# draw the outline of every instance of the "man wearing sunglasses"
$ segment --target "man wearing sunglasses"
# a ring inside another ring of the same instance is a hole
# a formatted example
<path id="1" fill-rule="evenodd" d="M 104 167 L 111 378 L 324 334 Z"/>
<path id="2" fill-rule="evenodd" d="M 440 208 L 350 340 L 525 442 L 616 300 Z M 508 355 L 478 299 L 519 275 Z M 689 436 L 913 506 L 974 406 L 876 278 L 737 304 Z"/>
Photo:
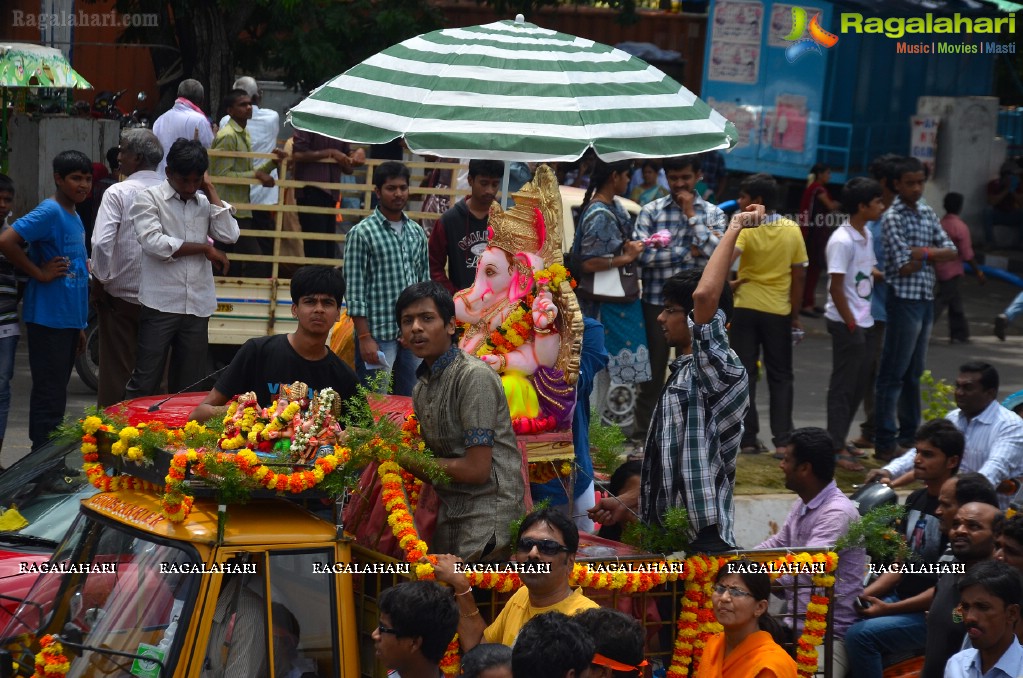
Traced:
<path id="1" fill-rule="evenodd" d="M 379 626 L 371 633 L 378 659 L 389 670 L 388 678 L 435 678 L 440 675 L 439 663 L 455 633 L 458 622 L 458 614 L 450 592 L 435 582 L 416 581 L 401 583 L 382 591 L 379 600 Z"/>
<path id="2" fill-rule="evenodd" d="M 493 624 L 487 627 L 471 594 L 472 589 L 464 575 L 457 571 L 462 561 L 454 556 L 441 554 L 435 567 L 437 580 L 453 586 L 461 617 L 458 628 L 463 651 L 467 651 L 482 642 L 513 645 L 520 630 L 534 616 L 548 612 L 557 612 L 572 615 L 583 610 L 597 607 L 596 603 L 584 596 L 581 588 L 572 589 L 568 580 L 574 566 L 579 540 L 578 529 L 572 520 L 553 508 L 543 508 L 527 515 L 521 524 L 515 558 L 518 563 L 549 567 L 549 572 L 543 573 L 523 571 L 519 575 L 523 585 L 509 600 Z"/>

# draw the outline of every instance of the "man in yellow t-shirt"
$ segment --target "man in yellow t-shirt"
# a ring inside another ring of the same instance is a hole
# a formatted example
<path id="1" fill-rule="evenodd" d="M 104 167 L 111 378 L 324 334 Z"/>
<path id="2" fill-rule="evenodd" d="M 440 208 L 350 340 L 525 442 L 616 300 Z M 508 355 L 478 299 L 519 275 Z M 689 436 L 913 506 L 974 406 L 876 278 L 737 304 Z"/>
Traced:
<path id="1" fill-rule="evenodd" d="M 554 611 L 570 615 L 599 605 L 583 595 L 581 588 L 572 589 L 568 581 L 573 568 L 579 540 L 579 534 L 574 522 L 558 511 L 545 508 L 528 514 L 521 524 L 515 559 L 518 563 L 543 567 L 549 565 L 549 573 L 519 572 L 523 585 L 508 601 L 494 622 L 487 627 L 480 614 L 467 579 L 459 570 L 461 559 L 448 555 L 437 555 L 436 579 L 453 587 L 461 616 L 458 631 L 463 651 L 467 651 L 482 642 L 511 645 L 526 622 L 537 615 Z"/>
<path id="2" fill-rule="evenodd" d="M 762 351 L 770 399 L 770 423 L 775 456 L 779 457 L 792 431 L 793 387 L 792 352 L 794 331 L 802 332 L 799 315 L 808 256 L 800 229 L 795 222 L 775 214 L 772 208 L 777 198 L 778 185 L 769 174 L 756 174 L 745 179 L 740 186 L 738 203 L 740 210 L 753 203 L 764 204 L 769 210 L 766 222 L 758 229 L 743 229 L 737 240 L 734 258 L 740 258 L 730 335 L 731 346 L 751 376 L 749 382 L 750 406 L 744 421 L 744 434 L 739 446 L 742 453 L 759 453 L 768 450 L 759 438 L 759 421 L 756 406 L 757 363 Z"/>

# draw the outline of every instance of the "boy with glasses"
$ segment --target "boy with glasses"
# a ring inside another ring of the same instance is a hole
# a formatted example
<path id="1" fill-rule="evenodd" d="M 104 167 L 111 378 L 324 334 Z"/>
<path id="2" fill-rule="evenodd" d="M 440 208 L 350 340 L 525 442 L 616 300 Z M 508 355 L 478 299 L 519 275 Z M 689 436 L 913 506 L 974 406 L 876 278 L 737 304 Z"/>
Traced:
<path id="1" fill-rule="evenodd" d="M 389 671 L 388 676 L 395 678 L 433 678 L 440 675 L 439 663 L 455 633 L 459 614 L 449 591 L 435 582 L 415 581 L 401 583 L 383 591 L 379 599 L 380 619 L 378 627 L 371 633 L 379 660 Z"/>

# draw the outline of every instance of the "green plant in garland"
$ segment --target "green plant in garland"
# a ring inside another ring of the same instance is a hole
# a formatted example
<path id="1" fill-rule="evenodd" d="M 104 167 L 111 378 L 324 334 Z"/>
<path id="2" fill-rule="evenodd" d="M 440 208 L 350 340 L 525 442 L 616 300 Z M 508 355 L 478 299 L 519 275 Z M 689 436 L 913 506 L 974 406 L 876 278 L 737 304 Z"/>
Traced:
<path id="1" fill-rule="evenodd" d="M 620 427 L 604 424 L 598 412 L 594 408 L 591 412 L 589 431 L 590 452 L 595 470 L 609 476 L 625 461 L 622 455 L 626 438 Z"/>
<path id="2" fill-rule="evenodd" d="M 687 535 L 689 527 L 688 515 L 686 509 L 679 507 L 673 507 L 668 509 L 664 517 L 663 525 L 652 525 L 639 521 L 631 522 L 624 527 L 622 535 L 622 542 L 651 553 L 666 554 L 687 551 L 689 544 Z"/>
<path id="3" fill-rule="evenodd" d="M 851 522 L 847 532 L 835 543 L 835 550 L 839 551 L 851 548 L 865 548 L 873 563 L 885 565 L 906 560 L 911 554 L 904 537 L 895 527 L 905 516 L 905 507 L 897 504 L 888 504 L 876 507 L 863 516 Z"/>
<path id="4" fill-rule="evenodd" d="M 419 476 L 434 484 L 444 484 L 450 480 L 428 448 L 420 449 L 406 442 L 406 435 L 401 425 L 388 416 L 381 416 L 373 412 L 371 402 L 383 399 L 378 390 L 388 383 L 388 375 L 381 373 L 370 378 L 368 386 L 358 385 L 356 395 L 346 400 L 341 420 L 345 426 L 346 444 L 352 451 L 352 459 L 343 466 L 354 471 L 353 481 L 358 481 L 358 471 L 373 461 L 392 459 L 404 469 L 416 471 Z M 337 471 L 323 481 L 330 479 L 332 485 L 342 486 L 340 477 L 334 478 Z M 351 487 L 354 482 L 349 482 L 346 487 Z"/>

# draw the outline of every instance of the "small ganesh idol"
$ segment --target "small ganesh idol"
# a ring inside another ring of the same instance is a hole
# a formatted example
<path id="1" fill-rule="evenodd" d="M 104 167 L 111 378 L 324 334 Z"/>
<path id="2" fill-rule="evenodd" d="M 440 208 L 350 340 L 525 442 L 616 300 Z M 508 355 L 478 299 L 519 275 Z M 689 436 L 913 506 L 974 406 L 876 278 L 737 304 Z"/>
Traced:
<path id="1" fill-rule="evenodd" d="M 501 375 L 515 431 L 520 434 L 571 429 L 583 325 L 583 319 L 563 263 L 561 201 L 556 178 L 548 166 L 540 165 L 533 180 L 513 195 L 516 205 L 504 212 L 496 202 L 490 209 L 488 246 L 480 258 L 474 284 L 455 295 L 455 317 L 464 330 L 459 346 L 468 353 L 478 356 Z"/>

